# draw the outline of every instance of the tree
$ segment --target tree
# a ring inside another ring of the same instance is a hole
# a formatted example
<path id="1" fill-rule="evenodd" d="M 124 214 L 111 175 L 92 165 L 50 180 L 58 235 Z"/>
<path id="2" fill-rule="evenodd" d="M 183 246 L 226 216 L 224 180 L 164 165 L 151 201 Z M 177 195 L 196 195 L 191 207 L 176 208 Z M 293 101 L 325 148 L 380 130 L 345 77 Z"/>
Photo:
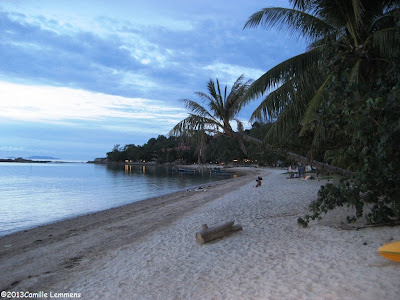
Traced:
<path id="1" fill-rule="evenodd" d="M 197 151 L 199 155 L 199 160 L 204 162 L 205 148 L 205 133 L 214 135 L 223 134 L 232 137 L 237 137 L 231 125 L 231 121 L 237 120 L 238 128 L 243 128 L 242 124 L 236 117 L 244 104 L 243 97 L 251 83 L 250 80 L 244 82 L 242 74 L 236 81 L 232 87 L 228 95 L 227 85 L 222 92 L 217 78 L 215 83 L 211 78 L 207 84 L 208 94 L 203 92 L 196 92 L 196 94 L 208 107 L 208 109 L 197 102 L 189 99 L 183 99 L 181 100 L 190 111 L 189 116 L 180 122 L 170 131 L 170 135 L 185 137 L 197 137 L 199 147 Z M 246 154 L 246 150 L 244 146 L 243 139 L 239 139 L 242 150 Z"/>
<path id="2" fill-rule="evenodd" d="M 355 133 L 352 137 L 352 144 L 349 148 L 349 153 L 354 147 L 363 165 L 353 179 L 342 179 L 338 185 L 329 184 L 321 188 L 318 194 L 318 199 L 312 202 L 310 206 L 310 214 L 298 219 L 299 223 L 307 227 L 309 220 L 321 219 L 321 215 L 337 207 L 346 205 L 355 208 L 355 216 L 348 216 L 348 222 L 353 221 L 362 216 L 366 205 L 370 208 L 366 216 L 368 223 L 400 224 L 400 105 L 399 101 L 400 93 L 400 65 L 385 76 L 385 82 L 376 94 L 371 92 L 373 97 L 367 98 L 362 105 L 351 113 L 358 116 L 352 120 Z"/>
<path id="3" fill-rule="evenodd" d="M 124 161 L 122 160 L 126 159 L 125 157 L 125 153 L 124 155 L 123 150 L 118 143 L 113 147 L 112 151 L 107 153 L 107 158 L 111 161 Z"/>
<path id="4" fill-rule="evenodd" d="M 244 155 L 239 144 L 238 144 L 236 139 L 225 135 L 219 135 L 215 137 L 210 137 L 207 147 L 207 156 L 211 161 L 219 163 L 223 162 L 228 163 L 226 162 L 231 162 L 235 160 L 242 160 Z"/>
<path id="5" fill-rule="evenodd" d="M 382 77 L 390 67 L 390 62 L 399 56 L 400 37 L 396 16 L 399 12 L 399 1 L 338 0 L 334 1 L 324 0 L 292 0 L 293 8 L 282 8 L 278 7 L 266 8 L 252 15 L 243 28 L 248 28 L 261 26 L 286 30 L 293 34 L 297 32 L 310 43 L 307 51 L 283 62 L 272 68 L 253 83 L 248 91 L 247 98 L 252 99 L 264 96 L 263 100 L 253 114 L 252 119 L 267 119 L 275 121 L 266 137 L 266 141 L 285 148 L 293 138 L 291 133 L 296 132 L 299 137 L 306 141 L 303 145 L 308 148 L 308 156 L 311 158 L 320 152 L 326 161 L 325 150 L 336 150 L 343 145 L 335 141 L 350 141 L 351 133 L 341 131 L 335 126 L 331 126 L 331 119 L 327 119 L 326 105 L 337 104 L 339 110 L 343 106 L 332 98 L 332 88 L 339 88 L 339 81 L 341 90 L 348 84 L 353 84 L 354 90 L 351 97 L 346 97 L 346 101 L 351 101 L 351 106 L 361 105 L 364 97 L 358 92 L 375 83 L 377 77 Z M 340 165 L 347 169 L 348 165 Z"/>
<path id="6" fill-rule="evenodd" d="M 251 117 L 277 119 L 266 138 L 284 144 L 288 132 L 295 131 L 300 139 L 310 140 L 309 155 L 318 155 L 327 161 L 356 171 L 353 178 L 343 178 L 338 186 L 330 185 L 321 188 L 317 200 L 312 202 L 310 208 L 311 214 L 299 219 L 299 223 L 306 226 L 310 219 L 320 219 L 322 214 L 336 207 L 345 205 L 355 208 L 355 215 L 347 217 L 350 222 L 362 216 L 366 204 L 371 208 L 366 217 L 371 224 L 400 221 L 400 178 L 398 170 L 400 166 L 399 142 L 400 138 L 399 76 L 400 22 L 400 2 L 392 0 L 369 1 L 365 0 L 293 0 L 293 9 L 279 8 L 268 8 L 252 15 L 244 27 L 256 27 L 260 25 L 273 28 L 284 28 L 293 33 L 297 31 L 311 43 L 307 51 L 274 67 L 253 83 L 248 92 L 250 97 L 266 96 Z"/>

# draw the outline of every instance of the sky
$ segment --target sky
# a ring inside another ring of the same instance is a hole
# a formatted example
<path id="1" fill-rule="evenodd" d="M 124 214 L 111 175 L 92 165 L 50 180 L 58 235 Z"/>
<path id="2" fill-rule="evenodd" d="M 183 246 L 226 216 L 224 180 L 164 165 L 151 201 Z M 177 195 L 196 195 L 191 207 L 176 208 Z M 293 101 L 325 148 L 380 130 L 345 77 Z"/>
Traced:
<path id="1" fill-rule="evenodd" d="M 0 0 L 0 158 L 11 157 L 50 156 L 66 160 L 92 160 L 97 157 L 103 157 L 117 144 L 124 145 L 128 144 L 143 145 L 148 139 L 162 135 L 167 136 L 172 127 L 187 116 L 188 112 L 180 100 L 184 98 L 200 101 L 194 93 L 198 91 L 207 91 L 207 81 L 218 78 L 221 85 L 230 87 L 242 73 L 246 79 L 256 79 L 278 63 L 305 51 L 306 43 L 295 37 L 261 27 L 243 30 L 243 26 L 251 15 L 265 7 L 277 6 L 288 7 L 290 2 L 283 0 L 201 0 L 145 0 Z M 249 116 L 262 100 L 256 99 L 245 108 L 239 117 L 249 129 Z"/>

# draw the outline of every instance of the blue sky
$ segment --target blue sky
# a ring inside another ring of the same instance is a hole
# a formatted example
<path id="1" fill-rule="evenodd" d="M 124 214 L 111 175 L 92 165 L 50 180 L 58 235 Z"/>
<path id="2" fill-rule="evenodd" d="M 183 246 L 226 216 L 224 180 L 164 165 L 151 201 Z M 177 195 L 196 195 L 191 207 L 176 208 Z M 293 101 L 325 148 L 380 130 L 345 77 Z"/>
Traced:
<path id="1" fill-rule="evenodd" d="M 295 38 L 286 36 L 281 33 L 260 28 L 243 30 L 243 26 L 251 14 L 265 7 L 276 6 L 288 6 L 288 1 L 226 0 L 179 1 L 133 0 L 68 0 L 0 0 L 0 157 L 41 155 L 58 157 L 67 160 L 88 160 L 103 156 L 117 144 L 143 144 L 150 138 L 161 134 L 166 135 L 175 124 L 188 115 L 179 99 L 186 98 L 196 100 L 195 91 L 206 91 L 207 80 L 218 78 L 221 84 L 231 86 L 242 73 L 247 79 L 256 79 L 273 66 L 305 50 L 305 43 Z M 247 125 L 250 114 L 260 101 L 254 101 L 239 116 Z"/>

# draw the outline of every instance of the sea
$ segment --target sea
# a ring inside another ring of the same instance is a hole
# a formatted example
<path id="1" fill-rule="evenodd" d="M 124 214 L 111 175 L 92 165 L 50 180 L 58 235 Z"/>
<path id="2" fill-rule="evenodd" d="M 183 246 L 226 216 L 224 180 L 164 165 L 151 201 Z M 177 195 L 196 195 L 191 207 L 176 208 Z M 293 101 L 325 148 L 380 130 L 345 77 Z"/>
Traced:
<path id="1" fill-rule="evenodd" d="M 227 178 L 210 173 L 174 172 L 165 167 L 138 165 L 122 165 L 114 166 L 84 163 L 62 163 L 58 162 L 42 163 L 14 163 L 0 162 L 0 236 L 54 222 L 131 203 L 149 198 L 167 194 L 192 187 Z"/>

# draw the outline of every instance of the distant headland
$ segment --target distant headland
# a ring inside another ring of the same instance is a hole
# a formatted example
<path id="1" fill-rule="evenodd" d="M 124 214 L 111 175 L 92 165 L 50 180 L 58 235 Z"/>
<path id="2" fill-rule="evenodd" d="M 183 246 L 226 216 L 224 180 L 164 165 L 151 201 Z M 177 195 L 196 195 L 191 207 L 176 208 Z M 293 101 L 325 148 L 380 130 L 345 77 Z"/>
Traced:
<path id="1" fill-rule="evenodd" d="M 10 157 L 12 158 L 6 158 L 0 159 L 0 162 L 8 162 L 27 163 L 45 163 L 52 162 L 50 161 L 58 158 L 49 157 L 45 156 L 31 156 L 27 158 L 26 159 L 21 157 L 16 158 Z"/>

